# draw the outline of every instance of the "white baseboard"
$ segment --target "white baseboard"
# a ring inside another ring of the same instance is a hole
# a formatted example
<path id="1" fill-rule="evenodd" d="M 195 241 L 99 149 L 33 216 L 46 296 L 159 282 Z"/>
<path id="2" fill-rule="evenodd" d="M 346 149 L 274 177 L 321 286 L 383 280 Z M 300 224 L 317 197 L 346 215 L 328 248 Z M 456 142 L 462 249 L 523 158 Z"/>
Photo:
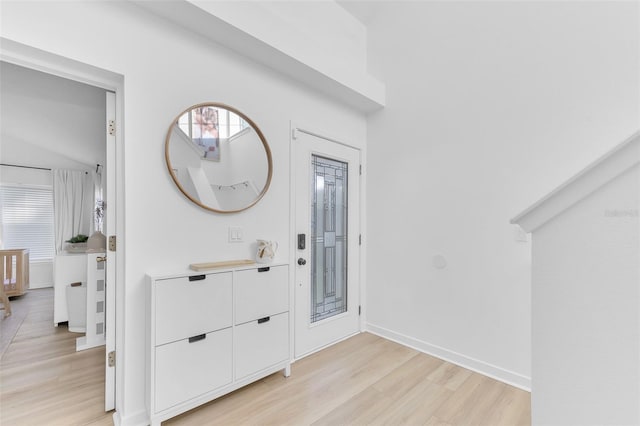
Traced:
<path id="1" fill-rule="evenodd" d="M 531 378 L 464 355 L 458 353 L 393 331 L 367 322 L 366 331 L 384 338 L 455 364 L 462 367 L 492 378 L 529 392 L 531 391 Z"/>
<path id="2" fill-rule="evenodd" d="M 29 285 L 29 290 L 32 290 L 46 288 L 52 288 L 54 287 L 53 282 L 35 283 L 31 282 Z"/>
<path id="3" fill-rule="evenodd" d="M 124 417 L 116 410 L 113 415 L 113 422 L 115 426 L 148 426 L 149 422 L 146 411 L 140 411 L 133 415 Z"/>

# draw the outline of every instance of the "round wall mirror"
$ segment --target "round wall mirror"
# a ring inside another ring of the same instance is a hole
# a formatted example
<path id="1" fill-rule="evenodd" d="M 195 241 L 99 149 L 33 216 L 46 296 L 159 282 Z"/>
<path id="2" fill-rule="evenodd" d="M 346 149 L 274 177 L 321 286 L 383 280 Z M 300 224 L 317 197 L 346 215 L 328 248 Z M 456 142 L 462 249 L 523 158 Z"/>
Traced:
<path id="1" fill-rule="evenodd" d="M 218 103 L 203 103 L 191 107 L 179 115 L 172 123 L 167 134 L 165 146 L 165 154 L 167 166 L 172 179 L 183 194 L 194 203 L 208 210 L 221 213 L 232 213 L 242 211 L 256 204 L 266 193 L 272 177 L 272 159 L 270 149 L 264 136 L 255 123 L 244 114 L 232 107 Z"/>

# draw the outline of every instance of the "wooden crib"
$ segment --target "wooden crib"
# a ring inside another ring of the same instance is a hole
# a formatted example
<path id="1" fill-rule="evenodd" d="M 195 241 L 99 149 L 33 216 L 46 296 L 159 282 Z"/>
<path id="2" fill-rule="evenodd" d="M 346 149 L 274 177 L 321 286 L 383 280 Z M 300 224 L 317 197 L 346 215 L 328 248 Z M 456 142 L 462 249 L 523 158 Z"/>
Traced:
<path id="1" fill-rule="evenodd" d="M 29 249 L 14 249 L 12 250 L 0 250 L 0 256 L 1 262 L 0 271 L 0 275 L 4 288 L 5 293 L 8 297 L 24 295 L 29 285 Z"/>

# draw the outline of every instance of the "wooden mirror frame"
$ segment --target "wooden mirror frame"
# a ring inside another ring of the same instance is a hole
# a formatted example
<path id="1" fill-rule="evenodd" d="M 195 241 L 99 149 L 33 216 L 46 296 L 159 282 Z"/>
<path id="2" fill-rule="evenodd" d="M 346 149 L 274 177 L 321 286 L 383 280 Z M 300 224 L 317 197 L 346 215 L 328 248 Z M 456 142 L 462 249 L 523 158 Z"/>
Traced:
<path id="1" fill-rule="evenodd" d="M 206 102 L 191 106 L 183 111 L 177 116 L 174 119 L 169 127 L 165 141 L 165 159 L 167 168 L 170 175 L 175 184 L 183 195 L 187 197 L 190 201 L 204 209 L 212 212 L 225 214 L 242 212 L 252 207 L 261 200 L 269 188 L 272 177 L 273 170 L 272 157 L 270 148 L 263 133 L 253 120 L 237 109 L 223 103 L 211 102 Z M 206 205 L 199 201 L 186 191 L 179 181 L 173 170 L 170 159 L 169 150 L 170 143 L 173 130 L 180 117 L 193 110 L 202 107 L 206 107 L 223 108 L 234 113 L 239 116 L 248 123 L 251 128 L 255 131 L 260 140 L 265 151 L 268 169 L 266 181 L 261 191 L 253 201 L 247 205 L 241 208 L 232 210 L 223 210 L 214 208 Z"/>

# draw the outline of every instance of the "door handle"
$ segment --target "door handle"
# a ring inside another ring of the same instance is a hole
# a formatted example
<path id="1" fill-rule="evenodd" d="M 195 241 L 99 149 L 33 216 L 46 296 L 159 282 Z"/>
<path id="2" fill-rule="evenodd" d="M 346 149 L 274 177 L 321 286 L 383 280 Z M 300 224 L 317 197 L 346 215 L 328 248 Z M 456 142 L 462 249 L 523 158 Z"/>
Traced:
<path id="1" fill-rule="evenodd" d="M 105 262 L 107 260 L 107 256 L 100 256 L 96 257 L 96 262 L 100 263 L 101 262 Z"/>
<path id="2" fill-rule="evenodd" d="M 303 258 L 299 258 L 297 261 L 298 265 L 302 266 L 306 265 L 306 260 Z"/>

